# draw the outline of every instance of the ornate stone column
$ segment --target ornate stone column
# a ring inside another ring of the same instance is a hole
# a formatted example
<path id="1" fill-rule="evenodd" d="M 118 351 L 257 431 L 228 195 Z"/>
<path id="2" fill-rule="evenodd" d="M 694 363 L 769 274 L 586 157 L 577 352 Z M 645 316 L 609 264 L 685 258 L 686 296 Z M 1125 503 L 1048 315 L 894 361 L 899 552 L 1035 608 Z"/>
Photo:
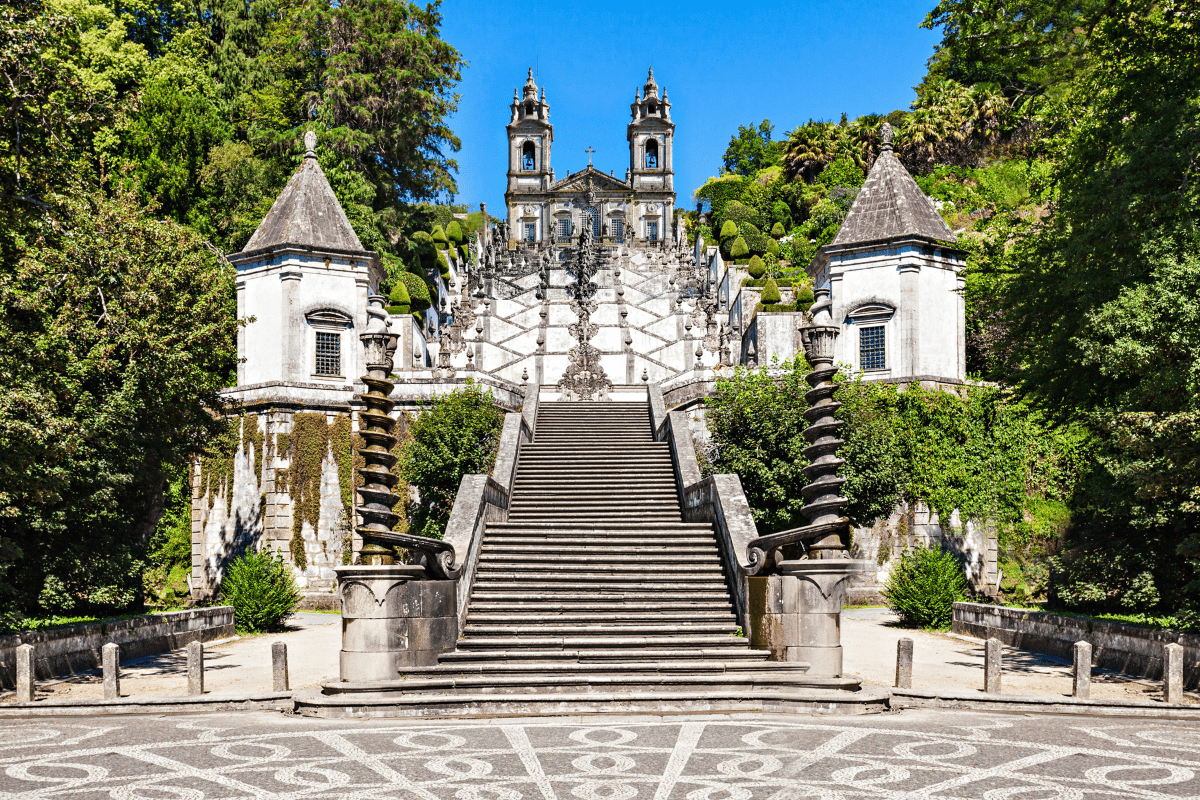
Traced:
<path id="1" fill-rule="evenodd" d="M 804 470 L 810 482 L 802 491 L 807 502 L 800 512 L 810 521 L 806 528 L 813 536 L 807 548 L 807 558 L 796 558 L 795 548 L 784 548 L 785 560 L 779 562 L 780 574 L 798 580 L 799 619 L 796 658 L 809 663 L 811 676 L 840 677 L 844 668 L 840 640 L 840 619 L 849 577 L 862 570 L 863 563 L 849 559 L 848 546 L 849 520 L 840 514 L 848 501 L 837 493 L 845 481 L 835 474 L 844 461 L 835 455 L 843 442 L 837 435 L 842 423 L 834 416 L 841 404 L 832 399 L 837 386 L 831 381 L 838 370 L 833 363 L 840 326 L 832 319 L 829 289 L 818 289 L 808 325 L 800 330 L 812 371 L 805 377 L 811 388 L 804 397 L 810 405 L 804 416 L 812 424 L 803 433 L 811 443 L 803 452 L 811 463 Z"/>
<path id="2" fill-rule="evenodd" d="M 836 454 L 843 441 L 836 435 L 842 423 L 834 416 L 841 404 L 832 399 L 837 386 L 831 381 L 838 370 L 833 364 L 838 327 L 832 319 L 829 289 L 819 289 L 807 324 L 800 330 L 807 357 L 813 369 L 805 378 L 811 387 L 804 396 L 809 405 L 804 415 L 811 425 L 803 432 L 810 444 L 803 452 L 810 462 L 804 471 L 810 482 L 801 490 L 807 502 L 801 511 L 809 523 L 803 527 L 762 536 L 750 544 L 753 577 L 748 578 L 752 645 L 772 651 L 772 660 L 806 662 L 810 665 L 809 675 L 816 677 L 842 677 L 840 617 L 849 578 L 862 569 L 862 563 L 848 558 L 848 519 L 840 515 L 848 501 L 837 493 L 845 480 L 835 474 L 843 461 Z"/>
<path id="3" fill-rule="evenodd" d="M 360 414 L 360 434 L 366 446 L 358 450 L 365 464 L 358 471 L 365 484 L 357 489 L 364 502 L 355 509 L 364 522 L 356 529 L 363 541 L 358 565 L 335 567 L 342 606 L 343 636 L 340 657 L 341 681 L 357 683 L 397 679 L 401 668 L 437 664 L 437 654 L 453 649 L 458 635 L 455 584 L 454 580 L 428 581 L 424 564 L 396 564 L 397 552 L 388 541 L 396 539 L 391 530 L 400 517 L 392 510 L 400 498 L 391 491 L 398 481 L 392 471 L 397 459 L 391 452 L 396 442 L 390 395 L 394 385 L 389 379 L 399 336 L 392 332 L 382 295 L 368 296 L 368 325 L 360 337 L 365 349 L 368 374 L 361 378 L 370 391 L 359 397 L 366 407 Z"/>

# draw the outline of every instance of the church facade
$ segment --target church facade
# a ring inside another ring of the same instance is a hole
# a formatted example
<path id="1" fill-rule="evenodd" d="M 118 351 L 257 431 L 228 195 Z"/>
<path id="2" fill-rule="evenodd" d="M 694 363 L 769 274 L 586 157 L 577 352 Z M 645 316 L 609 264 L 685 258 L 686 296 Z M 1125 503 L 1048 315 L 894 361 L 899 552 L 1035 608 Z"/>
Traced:
<path id="1" fill-rule="evenodd" d="M 509 238 L 524 245 L 537 247 L 566 246 L 588 225 L 597 243 L 616 245 L 658 244 L 674 236 L 675 196 L 673 166 L 674 126 L 670 116 L 671 105 L 664 88 L 661 98 L 651 70 L 644 86 L 636 91 L 627 128 L 629 162 L 623 177 L 601 172 L 590 161 L 585 169 L 558 178 L 552 163 L 553 126 L 544 87 L 540 92 L 530 71 L 523 89 L 515 89 L 507 127 L 508 167 L 505 197 Z"/>

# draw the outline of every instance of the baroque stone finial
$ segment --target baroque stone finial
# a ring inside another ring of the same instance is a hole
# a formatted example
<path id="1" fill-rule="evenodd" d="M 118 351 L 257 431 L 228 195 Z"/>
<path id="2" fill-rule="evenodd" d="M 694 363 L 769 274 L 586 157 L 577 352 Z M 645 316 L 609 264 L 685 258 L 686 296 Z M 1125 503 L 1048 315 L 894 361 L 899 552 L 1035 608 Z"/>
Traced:
<path id="1" fill-rule="evenodd" d="M 890 123 L 886 122 L 882 124 L 881 135 L 881 151 L 892 151 L 893 147 L 893 129 Z"/>
<path id="2" fill-rule="evenodd" d="M 316 158 L 316 150 L 317 136 L 315 132 L 309 129 L 304 135 L 303 139 L 306 149 L 305 158 Z"/>

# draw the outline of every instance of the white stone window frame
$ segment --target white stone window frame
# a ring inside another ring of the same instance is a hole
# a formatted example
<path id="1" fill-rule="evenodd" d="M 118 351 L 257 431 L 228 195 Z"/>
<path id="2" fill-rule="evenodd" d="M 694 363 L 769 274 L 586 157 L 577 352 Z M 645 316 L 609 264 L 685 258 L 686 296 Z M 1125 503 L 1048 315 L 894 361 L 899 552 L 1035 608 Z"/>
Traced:
<path id="1" fill-rule="evenodd" d="M 890 377 L 895 359 L 895 338 L 893 330 L 893 321 L 896 309 L 892 304 L 876 301 L 857 305 L 846 317 L 846 324 L 853 332 L 852 362 L 855 369 L 870 377 Z M 882 327 L 884 342 L 884 367 L 867 369 L 861 364 L 861 334 L 864 329 Z"/>
<path id="2" fill-rule="evenodd" d="M 348 344 L 348 337 L 341 335 L 353 330 L 353 320 L 351 316 L 337 309 L 324 308 L 306 313 L 305 318 L 309 329 L 307 349 L 309 372 L 313 380 L 346 383 L 347 359 L 352 352 Z M 317 332 L 339 334 L 339 375 L 317 374 Z"/>

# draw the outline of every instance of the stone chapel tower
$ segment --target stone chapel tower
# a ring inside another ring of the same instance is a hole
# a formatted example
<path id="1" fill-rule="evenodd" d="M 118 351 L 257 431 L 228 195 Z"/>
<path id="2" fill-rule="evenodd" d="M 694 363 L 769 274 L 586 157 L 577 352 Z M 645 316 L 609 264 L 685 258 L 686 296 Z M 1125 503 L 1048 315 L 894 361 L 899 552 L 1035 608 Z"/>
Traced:
<path id="1" fill-rule="evenodd" d="M 660 100 L 652 68 L 642 91 L 635 91 L 635 99 L 631 106 L 632 119 L 627 127 L 630 161 L 629 183 L 639 199 L 638 237 L 652 241 L 670 237 L 674 210 L 673 167 L 673 140 L 675 125 L 670 118 L 670 105 L 665 88 Z"/>
<path id="2" fill-rule="evenodd" d="M 554 181 L 554 174 L 551 165 L 551 147 L 553 139 L 553 126 L 549 121 L 549 107 L 546 101 L 544 87 L 539 100 L 537 87 L 530 68 L 523 90 L 515 89 L 510 111 L 510 123 L 506 126 L 509 149 L 506 198 L 519 193 L 546 192 Z M 535 241 L 543 241 L 547 222 L 544 210 L 535 217 L 522 220 L 510 219 L 514 236 Z M 535 228 L 531 231 L 516 227 L 522 222 Z"/>

